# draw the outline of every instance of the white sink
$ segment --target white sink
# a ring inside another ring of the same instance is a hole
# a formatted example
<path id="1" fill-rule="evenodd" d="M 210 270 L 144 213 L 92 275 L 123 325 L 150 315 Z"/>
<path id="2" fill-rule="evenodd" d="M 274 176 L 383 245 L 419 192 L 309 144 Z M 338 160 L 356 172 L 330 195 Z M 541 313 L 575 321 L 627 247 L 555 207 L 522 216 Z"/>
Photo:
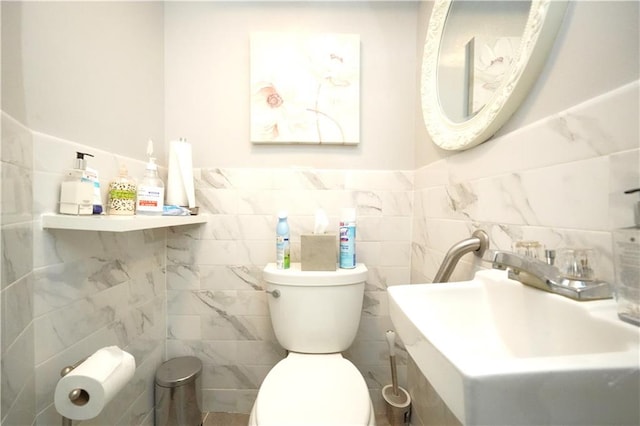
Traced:
<path id="1" fill-rule="evenodd" d="M 458 419 L 465 424 L 560 424 L 569 425 L 640 424 L 640 328 L 619 320 L 614 300 L 577 301 L 529 287 L 507 278 L 506 271 L 488 270 L 478 272 L 472 281 L 440 284 L 417 284 L 388 287 L 390 316 L 396 330 L 416 364 Z"/>

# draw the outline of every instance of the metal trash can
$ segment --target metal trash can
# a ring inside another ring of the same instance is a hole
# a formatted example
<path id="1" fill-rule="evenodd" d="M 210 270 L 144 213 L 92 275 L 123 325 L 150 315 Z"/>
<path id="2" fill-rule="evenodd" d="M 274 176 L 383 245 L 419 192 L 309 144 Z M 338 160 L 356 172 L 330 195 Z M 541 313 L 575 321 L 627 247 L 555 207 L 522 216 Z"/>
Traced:
<path id="1" fill-rule="evenodd" d="M 202 362 L 198 358 L 191 356 L 172 358 L 164 363 L 156 370 L 155 381 L 155 426 L 202 426 L 202 393 L 201 384 Z"/>

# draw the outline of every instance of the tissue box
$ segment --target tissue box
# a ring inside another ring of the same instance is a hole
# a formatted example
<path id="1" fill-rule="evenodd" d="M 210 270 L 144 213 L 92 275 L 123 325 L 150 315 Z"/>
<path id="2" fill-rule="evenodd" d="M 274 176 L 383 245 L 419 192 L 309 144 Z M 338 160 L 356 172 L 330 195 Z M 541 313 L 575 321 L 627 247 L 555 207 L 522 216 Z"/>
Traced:
<path id="1" fill-rule="evenodd" d="M 303 234 L 301 237 L 301 271 L 335 271 L 337 262 L 337 238 L 336 234 Z"/>

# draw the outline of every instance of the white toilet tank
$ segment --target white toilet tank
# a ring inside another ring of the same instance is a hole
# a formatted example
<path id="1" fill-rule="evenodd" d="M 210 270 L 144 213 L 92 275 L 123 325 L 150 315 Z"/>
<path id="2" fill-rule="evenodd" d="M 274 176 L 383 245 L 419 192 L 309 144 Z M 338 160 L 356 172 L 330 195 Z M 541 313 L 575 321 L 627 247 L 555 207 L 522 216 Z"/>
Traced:
<path id="1" fill-rule="evenodd" d="M 299 263 L 292 263 L 290 269 L 283 270 L 277 269 L 275 263 L 270 263 L 263 269 L 263 276 L 266 282 L 271 320 L 277 339 L 282 347 L 293 352 L 320 354 L 342 352 L 351 345 L 356 335 L 360 320 L 367 269 L 364 264 L 357 264 L 355 269 L 338 269 L 334 271 L 302 271 Z"/>

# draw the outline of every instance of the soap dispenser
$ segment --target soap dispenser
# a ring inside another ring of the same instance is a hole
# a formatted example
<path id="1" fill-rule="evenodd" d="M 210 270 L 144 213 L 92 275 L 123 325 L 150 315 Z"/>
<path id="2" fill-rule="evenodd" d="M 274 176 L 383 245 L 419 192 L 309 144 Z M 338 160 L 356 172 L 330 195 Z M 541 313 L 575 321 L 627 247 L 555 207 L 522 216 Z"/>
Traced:
<path id="1" fill-rule="evenodd" d="M 61 214 L 80 215 L 93 215 L 94 182 L 85 176 L 86 164 L 85 155 L 92 156 L 91 154 L 77 152 L 74 164 L 74 168 L 67 171 L 61 186 L 59 211 Z"/>
<path id="2" fill-rule="evenodd" d="M 619 318 L 634 325 L 640 326 L 640 201 L 636 201 L 633 205 L 634 212 L 634 226 L 624 228 L 616 229 L 612 232 L 613 240 L 614 263 L 615 275 L 615 297 L 617 302 Z M 625 191 L 625 194 L 631 194 L 640 193 L 640 188 Z"/>

